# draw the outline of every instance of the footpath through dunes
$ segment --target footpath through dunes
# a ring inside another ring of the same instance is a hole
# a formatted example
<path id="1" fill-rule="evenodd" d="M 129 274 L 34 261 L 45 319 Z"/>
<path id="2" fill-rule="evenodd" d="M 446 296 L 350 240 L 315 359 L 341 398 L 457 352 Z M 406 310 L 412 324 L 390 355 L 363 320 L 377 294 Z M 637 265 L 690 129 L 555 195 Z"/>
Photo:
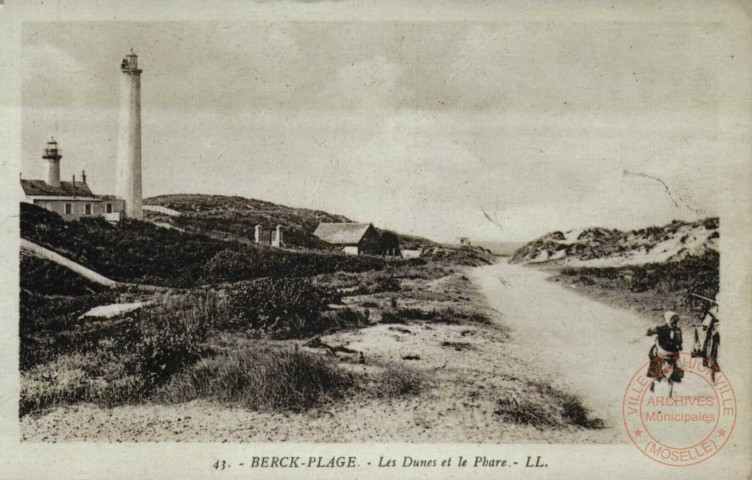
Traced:
<path id="1" fill-rule="evenodd" d="M 660 311 L 652 319 L 594 301 L 560 285 L 546 280 L 549 273 L 532 268 L 501 262 L 493 265 L 475 268 L 472 272 L 475 279 L 481 285 L 490 305 L 502 314 L 504 325 L 511 329 L 511 343 L 515 343 L 538 369 L 547 371 L 567 390 L 580 396 L 585 406 L 605 422 L 606 429 L 611 431 L 615 438 L 628 441 L 622 426 L 621 407 L 624 393 L 632 376 L 648 359 L 648 352 L 655 338 L 646 336 L 646 329 L 663 322 Z M 690 375 L 674 387 L 674 395 L 692 395 L 702 389 L 701 380 Z M 684 350 L 690 350 L 694 331 L 684 328 Z M 656 386 L 656 392 L 665 392 L 665 382 Z"/>

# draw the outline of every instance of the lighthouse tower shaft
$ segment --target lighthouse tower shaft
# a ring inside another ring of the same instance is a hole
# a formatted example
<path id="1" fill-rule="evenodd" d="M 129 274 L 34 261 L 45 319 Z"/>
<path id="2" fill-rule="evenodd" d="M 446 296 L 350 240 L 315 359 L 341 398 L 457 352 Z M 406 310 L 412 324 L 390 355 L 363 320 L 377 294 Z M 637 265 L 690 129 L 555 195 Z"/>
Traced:
<path id="1" fill-rule="evenodd" d="M 137 56 L 131 51 L 123 60 L 121 64 L 121 91 L 118 149 L 117 195 L 125 200 L 125 213 L 128 218 L 143 219 L 142 200 L 141 145 L 140 75 L 142 70 L 138 69 Z"/>

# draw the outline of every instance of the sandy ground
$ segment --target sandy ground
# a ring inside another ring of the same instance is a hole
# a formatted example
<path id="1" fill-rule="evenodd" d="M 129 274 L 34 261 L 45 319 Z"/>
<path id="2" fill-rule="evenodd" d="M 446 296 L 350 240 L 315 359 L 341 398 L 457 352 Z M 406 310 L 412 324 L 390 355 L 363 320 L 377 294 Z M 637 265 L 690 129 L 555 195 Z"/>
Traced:
<path id="1" fill-rule="evenodd" d="M 112 318 L 141 308 L 151 302 L 140 301 L 140 302 L 123 303 L 103 305 L 95 307 L 84 313 L 79 318 L 91 317 L 102 318 Z"/>
<path id="2" fill-rule="evenodd" d="M 393 325 L 381 324 L 358 330 L 340 332 L 321 339 L 330 346 L 343 346 L 358 353 L 341 355 L 342 366 L 364 374 L 382 369 L 386 364 L 405 364 L 423 373 L 427 383 L 419 396 L 381 399 L 365 394 L 301 414 L 261 413 L 200 401 L 177 405 L 150 405 L 124 406 L 108 409 L 88 404 L 57 408 L 40 415 L 28 415 L 21 419 L 22 439 L 33 441 L 210 441 L 251 442 L 267 441 L 376 442 L 488 442 L 611 443 L 627 441 L 620 419 L 620 402 L 631 375 L 645 360 L 651 341 L 644 332 L 653 321 L 589 300 L 560 285 L 546 281 L 546 273 L 533 269 L 502 263 L 469 271 L 482 290 L 477 299 L 484 297 L 498 312 L 498 326 L 425 324 Z M 494 412 L 499 397 L 520 390 L 531 381 L 539 381 L 582 396 L 585 405 L 606 422 L 606 428 L 595 431 L 573 426 L 544 430 L 502 421 Z M 359 352 L 364 354 L 365 364 L 358 363 Z"/>
<path id="3" fill-rule="evenodd" d="M 475 279 L 481 284 L 490 304 L 504 314 L 504 323 L 515 331 L 515 343 L 537 358 L 556 377 L 563 381 L 566 389 L 579 395 L 584 399 L 584 404 L 603 420 L 616 437 L 626 442 L 622 429 L 621 406 L 625 390 L 632 376 L 648 359 L 648 352 L 655 338 L 646 336 L 646 328 L 664 323 L 660 311 L 650 318 L 612 307 L 577 294 L 569 287 L 547 281 L 548 272 L 503 262 L 492 266 L 475 269 L 472 273 Z M 674 395 L 692 395 L 705 391 L 699 379 L 687 376 L 682 383 L 674 386 Z M 690 350 L 694 332 L 686 327 L 683 332 L 684 351 Z M 657 385 L 656 393 L 664 396 L 667 392 L 665 382 Z"/>
<path id="4" fill-rule="evenodd" d="M 40 416 L 26 416 L 21 421 L 23 439 L 35 441 L 213 441 L 248 442 L 279 441 L 364 442 L 552 442 L 589 441 L 582 436 L 590 433 L 576 427 L 544 431 L 528 426 L 502 423 L 494 412 L 499 392 L 514 388 L 518 377 L 527 367 L 507 352 L 506 335 L 494 327 L 481 326 L 412 324 L 408 325 L 378 325 L 364 329 L 338 333 L 321 339 L 330 346 L 344 346 L 365 354 L 366 365 L 359 364 L 356 355 L 343 354 L 341 360 L 343 367 L 362 373 L 380 369 L 387 363 L 402 362 L 424 373 L 426 385 L 423 393 L 412 397 L 379 399 L 363 393 L 353 399 L 304 413 L 275 414 L 255 412 L 199 401 L 173 406 L 155 405 L 127 406 L 108 409 L 87 405 L 56 408 Z"/>
<path id="5" fill-rule="evenodd" d="M 367 329 L 339 333 L 322 339 L 330 345 L 341 345 L 364 352 L 367 363 L 363 365 L 342 357 L 343 366 L 357 372 L 379 369 L 383 362 L 402 361 L 425 373 L 427 385 L 423 393 L 414 397 L 378 399 L 368 395 L 359 395 L 348 401 L 329 405 L 304 413 L 275 414 L 255 412 L 199 401 L 173 406 L 152 405 L 119 407 L 110 409 L 87 405 L 57 408 L 39 417 L 25 416 L 22 421 L 23 440 L 42 441 L 198 441 L 261 442 L 269 441 L 360 442 L 568 442 L 583 435 L 582 429 L 570 427 L 561 430 L 545 431 L 530 427 L 502 423 L 494 412 L 497 392 L 514 384 L 514 372 L 525 367 L 500 349 L 503 334 L 492 329 L 449 325 L 378 325 Z M 441 345 L 445 340 L 462 344 L 462 352 Z"/>

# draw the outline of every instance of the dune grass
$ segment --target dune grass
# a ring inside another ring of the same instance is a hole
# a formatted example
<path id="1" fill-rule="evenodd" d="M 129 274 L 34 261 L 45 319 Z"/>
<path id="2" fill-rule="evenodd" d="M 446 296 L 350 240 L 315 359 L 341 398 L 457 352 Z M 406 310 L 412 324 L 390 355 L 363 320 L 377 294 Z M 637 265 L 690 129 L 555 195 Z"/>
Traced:
<path id="1" fill-rule="evenodd" d="M 388 364 L 379 377 L 377 383 L 378 388 L 376 392 L 379 397 L 396 397 L 416 395 L 422 392 L 426 387 L 428 383 L 428 379 L 425 373 L 402 364 Z"/>
<path id="2" fill-rule="evenodd" d="M 132 368 L 133 363 L 131 358 L 118 355 L 108 351 L 101 350 L 96 352 L 84 353 L 73 353 L 57 357 L 54 361 L 33 367 L 22 374 L 19 408 L 19 416 L 40 411 L 47 408 L 84 402 L 89 402 L 107 406 L 140 401 L 143 395 L 144 389 L 144 377 Z"/>
<path id="3" fill-rule="evenodd" d="M 303 411 L 330 400 L 341 398 L 356 385 L 353 375 L 342 370 L 332 359 L 302 351 L 287 349 L 274 349 L 266 347 L 255 350 L 236 351 L 201 360 L 186 371 L 178 374 L 155 394 L 155 400 L 167 403 L 180 403 L 198 399 L 207 399 L 230 405 L 261 411 Z"/>
<path id="4" fill-rule="evenodd" d="M 267 277 L 283 278 L 300 277 L 343 271 L 358 272 L 384 269 L 387 264 L 385 259 L 373 256 L 353 256 L 331 251 L 290 251 L 262 248 L 252 244 L 221 240 L 201 234 L 162 228 L 148 222 L 126 219 L 113 226 L 101 218 L 84 218 L 78 221 L 65 222 L 59 215 L 30 204 L 21 203 L 21 237 L 53 250 L 107 277 L 117 281 L 182 288 Z M 33 270 L 27 265 L 23 265 L 22 280 Z M 43 280 L 42 275 L 36 275 L 37 282 Z"/>
<path id="5" fill-rule="evenodd" d="M 244 408 L 268 411 L 302 410 L 358 392 L 379 398 L 418 394 L 428 384 L 424 375 L 408 366 L 387 366 L 375 377 L 351 374 L 349 368 L 326 356 L 273 347 L 284 340 L 298 339 L 372 325 L 371 314 L 387 308 L 408 320 L 445 323 L 484 322 L 488 320 L 465 309 L 438 308 L 425 312 L 415 309 L 397 309 L 396 294 L 404 297 L 416 294 L 402 288 L 402 283 L 424 283 L 447 276 L 456 270 L 449 251 L 442 260 L 393 261 L 383 270 L 384 259 L 352 258 L 343 255 L 303 253 L 299 255 L 329 261 L 332 268 L 307 268 L 305 262 L 296 265 L 306 272 L 279 270 L 255 263 L 253 271 L 269 275 L 244 281 L 248 258 L 234 254 L 247 247 L 227 244 L 193 235 L 202 267 L 192 273 L 170 271 L 174 285 L 187 286 L 211 277 L 208 286 L 150 292 L 96 291 L 74 281 L 56 286 L 66 295 L 49 295 L 47 290 L 59 272 L 53 267 L 31 260 L 22 264 L 22 276 L 25 280 L 21 301 L 21 416 L 51 407 L 87 402 L 108 406 L 154 401 L 170 403 L 206 399 Z M 108 240 L 130 240 L 143 237 L 159 242 L 149 260 L 135 259 L 140 273 L 125 277 L 138 279 L 143 272 L 156 275 L 168 257 L 182 255 L 180 244 L 186 235 L 136 222 L 123 224 L 117 229 L 99 222 L 55 222 L 51 232 L 26 214 L 25 229 L 51 242 L 63 239 L 74 254 L 72 239 L 83 239 L 91 231 Z M 79 318 L 80 314 L 93 306 L 136 299 L 152 301 L 148 306 L 113 319 Z M 235 264 L 243 276 L 220 279 L 234 283 L 219 283 L 212 275 L 212 267 L 226 273 L 224 262 Z M 343 305 L 344 287 L 370 300 L 370 308 L 353 302 Z M 263 252 L 268 256 L 285 256 L 298 261 L 286 252 Z M 48 215 L 34 210 L 33 215 Z M 222 250 L 216 254 L 210 247 Z"/>
<path id="6" fill-rule="evenodd" d="M 534 382 L 525 382 L 520 390 L 510 391 L 504 396 L 498 399 L 495 413 L 504 421 L 522 425 L 528 425 L 540 429 L 549 428 L 553 429 L 574 426 L 589 429 L 600 429 L 605 427 L 602 420 L 591 416 L 587 408 L 583 406 L 580 399 L 575 395 L 561 391 L 545 383 L 532 381 Z"/>
<path id="7" fill-rule="evenodd" d="M 707 302 L 691 295 L 692 292 L 709 298 L 715 298 L 719 290 L 720 257 L 718 253 L 709 252 L 700 257 L 690 257 L 680 261 L 616 267 L 564 267 L 549 280 L 576 286 L 580 292 L 605 303 L 633 310 L 645 315 L 652 316 L 655 312 L 669 309 L 677 311 L 684 318 L 698 317 L 704 314 L 708 306 Z"/>

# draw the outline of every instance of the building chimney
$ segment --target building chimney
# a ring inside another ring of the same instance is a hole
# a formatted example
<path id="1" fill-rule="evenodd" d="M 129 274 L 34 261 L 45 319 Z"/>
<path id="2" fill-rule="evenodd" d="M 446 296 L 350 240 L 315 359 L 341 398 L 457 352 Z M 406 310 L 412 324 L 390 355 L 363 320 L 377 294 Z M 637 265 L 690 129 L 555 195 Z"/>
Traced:
<path id="1" fill-rule="evenodd" d="M 43 154 L 42 158 L 47 161 L 47 174 L 46 181 L 47 185 L 57 188 L 60 188 L 60 161 L 62 157 L 61 150 L 58 149 L 58 145 L 53 136 L 48 142 Z"/>
<path id="2" fill-rule="evenodd" d="M 280 248 L 282 244 L 282 227 L 281 225 L 277 225 L 272 239 L 271 242 L 271 246 L 278 248 Z"/>
<path id="3" fill-rule="evenodd" d="M 72 177 L 72 196 L 75 197 L 76 195 L 76 179 L 74 174 Z"/>
<path id="4" fill-rule="evenodd" d="M 85 172 L 85 170 L 82 170 L 81 181 L 82 184 L 86 185 L 87 183 L 87 178 Z"/>
<path id="5" fill-rule="evenodd" d="M 259 244 L 261 239 L 262 227 L 261 225 L 256 225 L 254 231 L 254 240 L 256 244 Z"/>

